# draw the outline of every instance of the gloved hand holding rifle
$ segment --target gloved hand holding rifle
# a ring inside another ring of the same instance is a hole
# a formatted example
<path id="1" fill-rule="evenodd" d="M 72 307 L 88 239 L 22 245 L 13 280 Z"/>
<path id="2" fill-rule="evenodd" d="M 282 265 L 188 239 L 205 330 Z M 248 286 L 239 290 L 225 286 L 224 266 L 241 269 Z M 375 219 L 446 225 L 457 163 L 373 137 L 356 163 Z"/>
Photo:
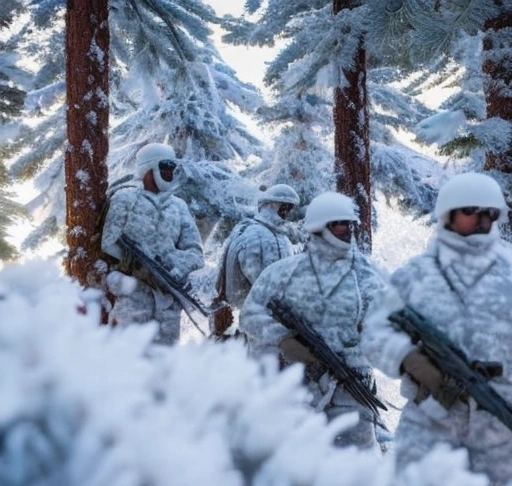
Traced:
<path id="1" fill-rule="evenodd" d="M 406 356 L 402 363 L 403 370 L 419 383 L 419 393 L 415 401 L 420 402 L 430 394 L 446 408 L 450 408 L 456 400 L 467 401 L 470 396 L 476 401 L 479 407 L 492 414 L 512 431 L 512 408 L 490 384 L 489 380 L 502 375 L 502 365 L 497 362 L 470 361 L 462 351 L 454 345 L 446 335 L 409 305 L 404 308 L 391 314 L 388 319 L 397 329 L 405 332 L 410 336 L 412 343 L 418 346 Z"/>

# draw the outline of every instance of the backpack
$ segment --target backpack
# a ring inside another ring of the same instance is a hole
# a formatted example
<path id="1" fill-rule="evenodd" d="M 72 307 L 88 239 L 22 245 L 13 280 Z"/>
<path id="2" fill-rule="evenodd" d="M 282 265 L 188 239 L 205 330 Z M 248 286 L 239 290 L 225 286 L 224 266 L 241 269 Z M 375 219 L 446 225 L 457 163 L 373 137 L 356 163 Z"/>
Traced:
<path id="1" fill-rule="evenodd" d="M 111 184 L 108 188 L 106 192 L 106 200 L 97 218 L 96 225 L 95 238 L 99 239 L 101 242 L 106 216 L 110 207 L 110 202 L 112 197 L 118 190 L 130 187 L 138 187 L 133 183 L 134 177 L 131 173 L 118 179 Z M 107 255 L 108 260 L 109 259 L 114 258 Z"/>

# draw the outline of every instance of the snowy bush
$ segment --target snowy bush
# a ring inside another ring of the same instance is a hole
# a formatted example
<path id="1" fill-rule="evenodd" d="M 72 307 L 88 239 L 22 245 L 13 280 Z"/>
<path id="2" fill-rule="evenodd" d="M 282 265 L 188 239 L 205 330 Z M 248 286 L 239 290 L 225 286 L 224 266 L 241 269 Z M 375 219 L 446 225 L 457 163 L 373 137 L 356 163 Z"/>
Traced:
<path id="1" fill-rule="evenodd" d="M 0 397 L 0 485 L 5 486 L 23 485 L 46 486 L 239 486 L 245 485 L 264 486 L 387 486 L 404 485 L 485 486 L 483 479 L 466 472 L 467 460 L 459 451 L 435 450 L 421 463 L 414 465 L 400 478 L 394 477 L 391 452 L 382 458 L 353 448 L 337 449 L 331 445 L 335 434 L 356 421 L 355 415 L 346 415 L 329 424 L 307 406 L 307 391 L 301 386 L 302 370 L 299 365 L 280 372 L 273 358 L 257 362 L 248 359 L 242 344 L 205 342 L 166 348 L 150 344 L 157 325 L 132 326 L 121 330 L 99 326 L 98 294 L 86 292 L 62 276 L 54 263 L 35 261 L 6 267 L 0 273 Z"/>

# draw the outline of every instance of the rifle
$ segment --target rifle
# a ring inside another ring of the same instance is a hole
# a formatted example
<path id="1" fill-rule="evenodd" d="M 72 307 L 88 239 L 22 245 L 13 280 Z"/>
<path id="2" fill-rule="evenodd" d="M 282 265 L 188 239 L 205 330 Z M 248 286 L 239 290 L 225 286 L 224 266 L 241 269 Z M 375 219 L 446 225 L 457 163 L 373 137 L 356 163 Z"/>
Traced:
<path id="1" fill-rule="evenodd" d="M 197 311 L 206 317 L 216 310 L 205 305 L 195 297 L 190 294 L 190 284 L 184 285 L 169 275 L 168 271 L 162 264 L 146 255 L 141 249 L 139 245 L 130 238 L 123 234 L 118 241 L 121 248 L 135 259 L 140 264 L 147 269 L 151 276 L 152 282 L 148 283 L 152 286 L 156 286 L 163 292 L 172 295 L 179 303 L 189 318 L 202 335 L 206 335 L 192 316 L 192 312 Z"/>
<path id="2" fill-rule="evenodd" d="M 372 411 L 377 418 L 379 415 L 378 407 L 386 411 L 387 408 L 378 398 L 361 380 L 360 374 L 348 365 L 343 357 L 331 350 L 322 337 L 312 326 L 299 316 L 285 303 L 276 299 L 271 299 L 267 305 L 274 317 L 278 321 L 287 328 L 297 333 L 296 338 L 303 344 L 309 348 L 312 353 L 332 374 L 337 379 L 352 396 L 358 402 Z"/>
<path id="3" fill-rule="evenodd" d="M 403 331 L 409 335 L 413 344 L 419 344 L 422 351 L 443 374 L 447 377 L 448 381 L 438 400 L 447 410 L 457 398 L 464 398 L 464 394 L 468 394 L 475 399 L 479 407 L 492 414 L 512 431 L 512 407 L 489 385 L 488 379 L 501 375 L 502 369 L 501 363 L 493 362 L 469 361 L 464 352 L 453 344 L 447 336 L 413 308 L 407 305 L 402 309 L 391 314 L 388 318 L 397 330 Z"/>

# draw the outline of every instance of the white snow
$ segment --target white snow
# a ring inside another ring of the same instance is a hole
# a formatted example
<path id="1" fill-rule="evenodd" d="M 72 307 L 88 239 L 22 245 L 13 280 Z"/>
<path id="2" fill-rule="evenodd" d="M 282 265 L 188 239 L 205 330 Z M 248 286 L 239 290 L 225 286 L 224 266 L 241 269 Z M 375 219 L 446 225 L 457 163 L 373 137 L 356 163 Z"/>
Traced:
<path id="1" fill-rule="evenodd" d="M 350 426 L 356 418 L 352 415 L 343 416 L 330 424 L 307 406 L 307 391 L 301 384 L 302 369 L 299 364 L 279 373 L 277 362 L 272 358 L 257 362 L 248 359 L 243 345 L 235 340 L 220 344 L 209 341 L 164 347 L 149 344 L 157 326 L 153 323 L 119 329 L 98 326 L 98 293 L 84 292 L 61 273 L 54 262 L 34 259 L 21 264 L 6 265 L 0 273 L 0 361 L 3 371 L 0 381 L 0 429 L 2 438 L 1 485 L 24 484 L 82 486 L 119 486 L 149 484 L 156 486 L 240 486 L 244 485 L 265 486 L 300 485 L 325 486 L 399 486 L 403 485 L 486 486 L 486 478 L 468 473 L 466 451 L 452 451 L 440 446 L 399 476 L 393 471 L 393 450 L 381 456 L 351 448 L 336 449 L 330 443 L 338 431 Z"/>

